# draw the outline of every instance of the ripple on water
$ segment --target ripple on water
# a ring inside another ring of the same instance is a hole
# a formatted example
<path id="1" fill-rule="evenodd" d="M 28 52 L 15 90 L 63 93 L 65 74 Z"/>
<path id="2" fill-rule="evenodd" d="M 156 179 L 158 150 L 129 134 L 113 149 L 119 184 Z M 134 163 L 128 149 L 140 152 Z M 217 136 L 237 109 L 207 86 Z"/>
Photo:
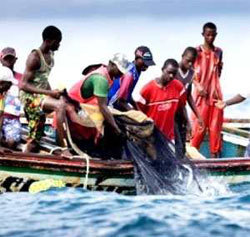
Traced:
<path id="1" fill-rule="evenodd" d="M 69 236 L 162 236 L 188 236 L 192 237 L 197 236 L 241 236 L 249 234 L 250 218 L 249 210 L 250 194 L 249 183 L 248 186 L 244 185 L 235 186 L 227 193 L 218 191 L 219 195 L 203 195 L 199 196 L 195 195 L 177 196 L 125 196 L 113 193 L 97 192 L 91 192 L 81 189 L 73 189 L 69 188 L 55 189 L 33 195 L 26 193 L 6 193 L 0 196 L 0 206 L 1 212 L 0 219 L 1 223 L 0 236 Z"/>

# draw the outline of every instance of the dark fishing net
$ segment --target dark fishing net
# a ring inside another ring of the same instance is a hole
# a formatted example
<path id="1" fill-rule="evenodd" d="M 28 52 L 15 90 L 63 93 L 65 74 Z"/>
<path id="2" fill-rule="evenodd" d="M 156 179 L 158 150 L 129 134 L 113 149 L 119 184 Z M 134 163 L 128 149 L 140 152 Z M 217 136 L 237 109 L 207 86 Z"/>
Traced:
<path id="1" fill-rule="evenodd" d="M 198 186 L 197 180 L 195 178 L 195 173 L 196 171 L 188 159 L 184 157 L 178 158 L 175 153 L 174 144 L 169 140 L 158 130 L 154 127 L 150 121 L 142 123 L 138 123 L 124 116 L 115 116 L 115 120 L 119 126 L 126 135 L 127 138 L 124 147 L 125 157 L 134 163 L 134 169 L 137 192 L 139 194 L 165 194 L 169 193 L 174 194 L 182 194 L 186 193 L 189 186 L 193 183 Z"/>
<path id="2" fill-rule="evenodd" d="M 187 157 L 176 155 L 174 144 L 163 135 L 160 131 L 156 129 L 151 121 L 147 121 L 140 123 L 123 115 L 114 115 L 115 120 L 122 132 L 122 136 L 115 136 L 112 129 L 106 124 L 105 128 L 104 137 L 100 140 L 98 144 L 94 144 L 93 140 L 85 141 L 74 140 L 76 144 L 85 152 L 94 157 L 98 157 L 102 159 L 124 159 L 132 161 L 134 165 L 134 174 L 137 192 L 139 194 L 183 194 L 187 192 L 191 183 L 196 185 L 198 188 L 198 183 L 195 179 L 195 175 L 197 171 Z"/>

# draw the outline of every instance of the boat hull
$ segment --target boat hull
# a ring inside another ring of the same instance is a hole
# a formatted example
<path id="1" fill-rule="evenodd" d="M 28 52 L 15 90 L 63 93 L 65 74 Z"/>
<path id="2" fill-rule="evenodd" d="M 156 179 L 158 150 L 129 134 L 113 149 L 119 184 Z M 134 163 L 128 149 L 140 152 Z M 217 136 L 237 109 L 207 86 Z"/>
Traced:
<path id="1" fill-rule="evenodd" d="M 86 177 L 87 166 L 87 162 L 85 159 L 75 158 L 70 160 L 62 158 L 63 157 L 52 155 L 26 154 L 19 152 L 14 152 L 0 156 L 0 189 L 3 191 L 15 192 L 22 191 L 28 191 L 31 184 L 37 181 L 49 179 L 60 180 L 68 187 L 83 187 L 87 177 L 87 189 L 99 191 L 108 191 L 120 193 L 128 195 L 135 194 L 135 187 L 133 169 L 133 164 L 128 161 L 117 160 L 105 161 L 98 159 L 91 159 L 89 163 L 89 171 Z M 250 158 L 235 158 L 219 159 L 195 160 L 193 162 L 200 172 L 213 177 L 228 184 L 236 184 L 244 182 L 250 182 Z"/>

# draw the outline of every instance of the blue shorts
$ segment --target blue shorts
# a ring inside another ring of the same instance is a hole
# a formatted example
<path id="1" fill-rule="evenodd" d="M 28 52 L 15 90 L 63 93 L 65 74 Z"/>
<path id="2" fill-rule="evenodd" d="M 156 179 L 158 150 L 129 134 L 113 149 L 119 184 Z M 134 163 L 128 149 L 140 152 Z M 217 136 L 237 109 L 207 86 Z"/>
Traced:
<path id="1" fill-rule="evenodd" d="M 19 118 L 6 118 L 6 116 L 3 120 L 2 131 L 3 137 L 7 142 L 11 140 L 14 140 L 16 142 L 20 142 L 21 138 L 21 124 L 19 120 Z"/>

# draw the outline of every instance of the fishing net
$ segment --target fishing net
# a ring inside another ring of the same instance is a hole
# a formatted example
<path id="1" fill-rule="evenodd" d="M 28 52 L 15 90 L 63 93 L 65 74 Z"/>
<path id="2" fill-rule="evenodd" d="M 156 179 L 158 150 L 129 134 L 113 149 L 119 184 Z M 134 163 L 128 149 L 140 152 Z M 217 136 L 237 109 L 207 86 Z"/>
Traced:
<path id="1" fill-rule="evenodd" d="M 86 140 L 73 140 L 81 149 L 92 157 L 98 157 L 102 159 L 124 159 L 132 161 L 134 165 L 134 173 L 137 192 L 139 194 L 165 194 L 169 193 L 176 194 L 181 194 L 186 193 L 190 185 L 194 183 L 197 185 L 198 183 L 194 181 L 196 171 L 189 160 L 186 157 L 180 156 L 176 153 L 174 144 L 163 135 L 154 125 L 151 119 L 146 119 L 140 122 L 132 118 L 121 114 L 113 114 L 115 120 L 122 132 L 122 136 L 115 136 L 112 129 L 106 123 L 104 127 L 104 135 L 97 144 L 92 139 Z M 75 133 L 72 133 L 74 138 Z"/>
<path id="2" fill-rule="evenodd" d="M 130 119 L 124 116 L 115 116 L 115 120 L 123 132 L 127 134 L 127 138 L 124 147 L 125 157 L 133 162 L 137 193 L 140 194 L 183 194 L 187 192 L 190 185 L 194 183 L 198 188 L 198 184 L 194 176 L 196 171 L 187 158 L 182 157 L 181 159 L 176 157 L 174 144 L 163 135 L 152 123 L 148 121 L 141 123 L 137 123 Z"/>

